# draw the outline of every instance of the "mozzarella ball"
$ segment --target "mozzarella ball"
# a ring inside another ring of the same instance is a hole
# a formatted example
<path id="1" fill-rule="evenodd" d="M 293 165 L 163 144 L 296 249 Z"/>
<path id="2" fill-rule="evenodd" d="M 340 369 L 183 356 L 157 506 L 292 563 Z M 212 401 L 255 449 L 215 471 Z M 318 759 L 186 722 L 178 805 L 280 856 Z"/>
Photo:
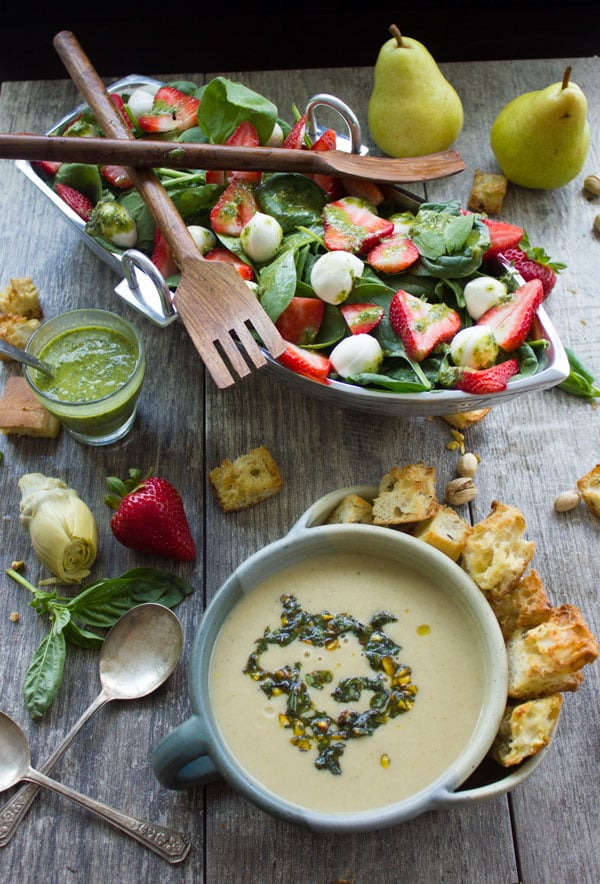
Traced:
<path id="1" fill-rule="evenodd" d="M 410 230 L 415 220 L 415 216 L 409 212 L 403 212 L 405 213 L 395 214 L 390 216 L 389 220 L 394 222 L 394 226 L 393 235 L 401 234 L 405 235 L 409 235 Z"/>
<path id="2" fill-rule="evenodd" d="M 377 340 L 369 334 L 361 333 L 345 338 L 339 342 L 330 354 L 331 364 L 336 373 L 345 378 L 360 374 L 364 372 L 377 373 L 383 360 L 383 352 Z"/>
<path id="3" fill-rule="evenodd" d="M 283 237 L 283 231 L 280 224 L 274 217 L 257 211 L 243 228 L 240 235 L 241 244 L 248 257 L 257 263 L 263 263 L 272 259 L 279 250 Z"/>
<path id="4" fill-rule="evenodd" d="M 331 304 L 339 304 L 346 300 L 352 289 L 355 279 L 361 278 L 364 268 L 364 264 L 358 256 L 343 250 L 326 252 L 317 260 L 313 266 L 310 279 L 311 285 L 318 297 Z"/>
<path id="5" fill-rule="evenodd" d="M 216 237 L 212 231 L 200 225 L 189 225 L 187 228 L 194 241 L 203 256 L 209 251 L 216 246 Z"/>
<path id="6" fill-rule="evenodd" d="M 450 355 L 452 362 L 456 365 L 466 366 L 475 369 L 484 369 L 493 365 L 498 355 L 499 347 L 492 329 L 485 325 L 476 325 L 471 327 L 463 329 L 456 334 L 450 344 Z"/>
<path id="7" fill-rule="evenodd" d="M 266 141 L 266 146 L 273 147 L 278 147 L 282 145 L 284 138 L 282 129 L 279 123 L 275 122 L 273 129 L 269 138 L 267 142 Z"/>
<path id="8" fill-rule="evenodd" d="M 477 320 L 488 310 L 500 303 L 507 296 L 507 289 L 506 285 L 496 278 L 488 276 L 482 276 L 472 280 L 465 286 L 464 291 L 465 305 L 469 314 L 473 319 Z"/>
<path id="9" fill-rule="evenodd" d="M 159 87 L 151 85 L 139 87 L 133 90 L 126 104 L 136 119 L 152 111 L 154 96 Z"/>

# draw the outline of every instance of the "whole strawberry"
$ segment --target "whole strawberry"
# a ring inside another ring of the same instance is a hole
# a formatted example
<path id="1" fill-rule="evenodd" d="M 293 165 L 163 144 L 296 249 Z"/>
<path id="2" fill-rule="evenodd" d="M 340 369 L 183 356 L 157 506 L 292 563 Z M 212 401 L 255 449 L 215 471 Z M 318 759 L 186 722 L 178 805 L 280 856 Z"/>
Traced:
<path id="1" fill-rule="evenodd" d="M 121 480 L 116 477 L 107 477 L 107 485 L 111 493 L 105 499 L 106 504 L 116 510 L 110 523 L 113 534 L 123 545 L 134 550 L 184 561 L 194 560 L 196 553 L 195 543 L 190 531 L 181 496 L 174 486 L 164 478 L 149 476 L 142 478 L 141 471 L 131 468 L 128 480 Z"/>
<path id="2" fill-rule="evenodd" d="M 531 247 L 525 233 L 520 244 L 502 250 L 503 257 L 510 262 L 526 282 L 536 279 L 541 281 L 543 288 L 543 298 L 546 299 L 555 286 L 557 274 L 567 266 L 560 262 L 553 262 L 542 247 Z"/>

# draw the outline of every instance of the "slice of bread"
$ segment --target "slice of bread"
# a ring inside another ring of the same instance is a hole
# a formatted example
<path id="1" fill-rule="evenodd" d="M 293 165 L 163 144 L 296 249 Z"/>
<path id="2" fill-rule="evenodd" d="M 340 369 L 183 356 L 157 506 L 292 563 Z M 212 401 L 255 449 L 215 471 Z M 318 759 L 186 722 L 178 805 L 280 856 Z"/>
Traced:
<path id="1" fill-rule="evenodd" d="M 562 694 L 558 693 L 547 697 L 534 699 L 515 705 L 507 706 L 497 735 L 490 751 L 491 757 L 504 767 L 511 767 L 538 753 L 549 744 L 558 722 L 563 700 Z"/>
<path id="2" fill-rule="evenodd" d="M 534 555 L 535 542 L 522 539 L 525 529 L 525 520 L 522 513 L 516 507 L 493 501 L 490 515 L 475 525 L 469 535 L 462 555 L 461 564 L 468 574 L 488 598 L 496 599 L 514 588 L 528 567 Z"/>
<path id="3" fill-rule="evenodd" d="M 60 421 L 56 418 L 37 400 L 26 381 L 21 375 L 8 378 L 0 402 L 0 432 L 6 435 L 23 435 L 48 438 L 57 438 L 61 427 Z"/>
<path id="4" fill-rule="evenodd" d="M 413 533 L 415 537 L 437 548 L 456 562 L 461 556 L 472 528 L 453 508 L 446 506 L 440 506 L 433 517 L 418 523 Z"/>
<path id="5" fill-rule="evenodd" d="M 597 659 L 599 649 L 597 640 L 589 630 L 579 609 L 575 605 L 564 604 L 553 609 L 550 618 L 528 630 L 515 632 L 506 642 L 508 666 L 508 696 L 517 699 L 528 699 L 547 696 L 560 692 L 577 690 L 583 679 L 580 669 Z"/>
<path id="6" fill-rule="evenodd" d="M 278 493 L 283 488 L 283 479 L 275 460 L 264 444 L 238 457 L 233 462 L 227 459 L 209 473 L 209 481 L 220 507 L 227 512 L 245 509 L 269 498 Z"/>
<path id="7" fill-rule="evenodd" d="M 595 467 L 577 481 L 577 486 L 581 494 L 583 500 L 588 509 L 595 517 L 600 518 L 600 464 L 597 464 Z"/>
<path id="8" fill-rule="evenodd" d="M 383 526 L 401 526 L 417 522 L 434 516 L 439 506 L 436 496 L 435 479 L 435 469 L 420 462 L 416 464 L 409 464 L 401 468 L 396 466 L 383 476 L 379 485 L 379 493 L 373 503 L 373 524 Z"/>
<path id="9" fill-rule="evenodd" d="M 345 496 L 336 507 L 326 520 L 326 524 L 354 523 L 371 524 L 373 521 L 372 504 L 356 494 L 352 493 Z"/>
<path id="10" fill-rule="evenodd" d="M 519 580 L 513 589 L 497 598 L 488 598 L 506 640 L 518 629 L 528 629 L 550 619 L 553 609 L 540 576 L 536 570 L 532 569 Z"/>

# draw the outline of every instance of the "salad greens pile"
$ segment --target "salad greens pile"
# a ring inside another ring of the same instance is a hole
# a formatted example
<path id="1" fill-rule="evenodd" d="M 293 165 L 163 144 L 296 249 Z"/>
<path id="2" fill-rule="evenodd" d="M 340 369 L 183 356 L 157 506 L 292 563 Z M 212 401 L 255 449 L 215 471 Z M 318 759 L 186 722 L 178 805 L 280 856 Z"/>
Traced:
<path id="1" fill-rule="evenodd" d="M 440 204 L 424 203 L 415 214 L 403 213 L 401 220 L 420 253 L 419 261 L 399 273 L 380 272 L 364 260 L 364 273 L 355 280 L 345 304 L 377 305 L 385 310 L 382 321 L 369 333 L 376 338 L 385 356 L 377 371 L 359 372 L 343 379 L 332 371 L 330 378 L 369 388 L 397 393 L 417 393 L 449 387 L 449 344 L 440 344 L 422 362 L 411 359 L 389 319 L 389 306 L 398 288 L 430 303 L 445 304 L 460 314 L 462 328 L 475 324 L 465 307 L 464 286 L 478 276 L 494 275 L 505 283 L 510 293 L 520 285 L 506 267 L 486 264 L 486 253 L 490 248 L 490 233 L 482 215 L 463 212 L 457 200 Z M 312 176 L 283 172 L 262 175 L 252 188 L 259 211 L 278 220 L 284 235 L 275 257 L 259 265 L 244 252 L 240 236 L 214 231 L 218 245 L 250 267 L 257 298 L 275 323 L 295 297 L 316 298 L 310 275 L 315 262 L 327 251 L 324 235 L 324 211 L 332 198 Z M 183 131 L 166 134 L 171 140 L 225 143 L 242 123 L 252 122 L 263 145 L 278 126 L 285 137 L 293 127 L 280 118 L 275 104 L 240 84 L 218 76 L 201 88 L 184 80 L 166 84 L 199 100 L 195 124 Z M 106 181 L 99 167 L 73 163 L 60 165 L 54 180 L 84 193 L 95 205 L 103 201 L 115 201 L 125 208 L 134 221 L 137 234 L 136 248 L 152 257 L 156 225 L 141 196 L 134 189 L 120 190 Z M 211 212 L 227 187 L 227 178 L 220 184 L 204 171 L 159 168 L 155 171 L 187 225 L 211 229 Z M 303 349 L 328 355 L 337 344 L 351 333 L 338 304 L 326 303 L 322 323 L 312 339 L 301 341 Z M 536 374 L 546 363 L 547 340 L 528 340 L 510 355 L 518 361 L 519 376 Z M 398 219 L 398 207 L 385 201 L 376 207 L 361 201 L 382 218 Z M 88 233 L 107 250 L 119 254 L 119 248 L 88 224 Z M 129 94 L 121 96 L 136 136 L 148 135 L 128 108 Z M 77 123 L 94 123 L 93 113 L 86 109 Z M 176 273 L 167 277 L 167 284 L 174 290 L 180 277 Z M 311 147 L 304 132 L 304 146 Z M 296 122 L 300 116 L 294 106 Z M 66 129 L 62 134 L 77 134 Z"/>

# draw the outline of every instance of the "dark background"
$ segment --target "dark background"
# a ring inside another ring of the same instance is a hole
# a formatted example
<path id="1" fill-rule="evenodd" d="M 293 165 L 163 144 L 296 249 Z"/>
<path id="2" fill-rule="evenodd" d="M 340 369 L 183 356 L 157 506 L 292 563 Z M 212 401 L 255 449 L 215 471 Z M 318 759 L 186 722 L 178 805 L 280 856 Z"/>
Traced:
<path id="1" fill-rule="evenodd" d="M 293 8 L 288 0 L 266 4 L 253 3 L 233 4 L 220 0 L 192 4 L 114 4 L 66 1 L 36 15 L 28 4 L 12 0 L 12 7 L 3 11 L 0 52 L 0 80 L 61 79 L 68 77 L 52 45 L 52 37 L 63 28 L 74 32 L 94 67 L 106 78 L 131 74 L 181 73 L 374 65 L 380 47 L 389 37 L 388 26 L 395 22 L 403 33 L 423 42 L 438 62 L 589 56 L 600 54 L 600 4 L 596 2 L 534 2 L 507 0 L 502 2 L 451 0 L 445 3 L 414 0 L 409 4 L 369 4 L 369 0 L 341 5 L 324 2 L 320 12 L 316 0 L 297 0 Z"/>

